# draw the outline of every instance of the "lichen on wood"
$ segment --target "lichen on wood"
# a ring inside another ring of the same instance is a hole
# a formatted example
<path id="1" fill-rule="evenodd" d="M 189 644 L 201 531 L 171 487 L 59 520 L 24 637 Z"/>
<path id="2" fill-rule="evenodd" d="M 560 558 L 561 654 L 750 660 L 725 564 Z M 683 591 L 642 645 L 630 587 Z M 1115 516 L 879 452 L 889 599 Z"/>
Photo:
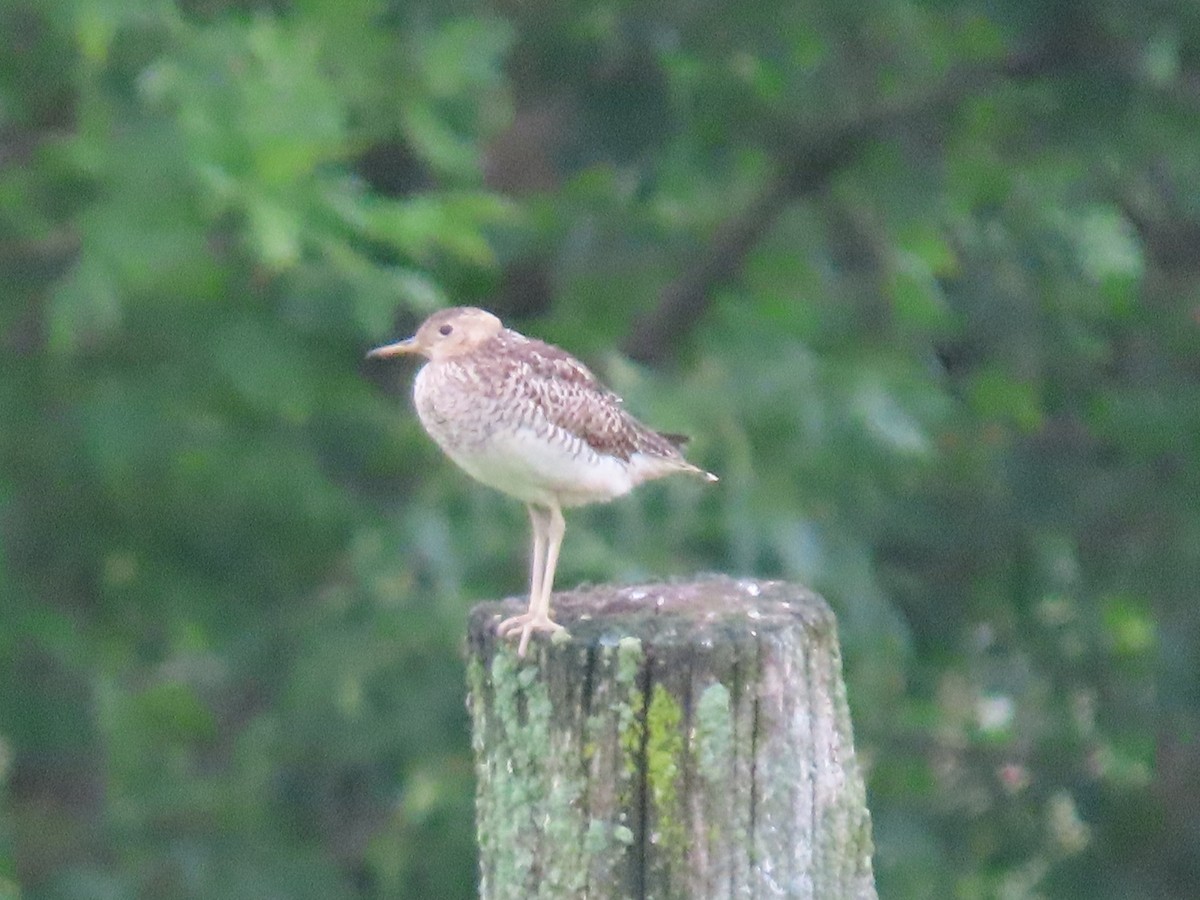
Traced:
<path id="1" fill-rule="evenodd" d="M 478 782 L 477 801 L 482 900 L 517 898 L 809 898 L 874 898 L 869 815 L 853 749 L 834 618 L 821 598 L 795 585 L 715 577 L 687 583 L 594 589 L 554 595 L 554 606 L 571 637 L 537 642 L 525 661 L 493 633 L 494 622 L 516 604 L 483 604 L 471 614 L 467 671 Z"/>

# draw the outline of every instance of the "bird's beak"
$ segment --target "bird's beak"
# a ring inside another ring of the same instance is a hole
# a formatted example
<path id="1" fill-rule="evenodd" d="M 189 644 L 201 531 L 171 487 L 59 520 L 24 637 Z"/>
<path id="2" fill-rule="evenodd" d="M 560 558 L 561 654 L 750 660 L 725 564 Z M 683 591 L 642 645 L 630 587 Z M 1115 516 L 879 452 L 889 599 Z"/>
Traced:
<path id="1" fill-rule="evenodd" d="M 398 342 L 378 347 L 373 349 L 368 352 L 367 357 L 372 359 L 379 358 L 386 358 L 400 355 L 418 353 L 419 349 L 414 338 L 409 338 Z"/>

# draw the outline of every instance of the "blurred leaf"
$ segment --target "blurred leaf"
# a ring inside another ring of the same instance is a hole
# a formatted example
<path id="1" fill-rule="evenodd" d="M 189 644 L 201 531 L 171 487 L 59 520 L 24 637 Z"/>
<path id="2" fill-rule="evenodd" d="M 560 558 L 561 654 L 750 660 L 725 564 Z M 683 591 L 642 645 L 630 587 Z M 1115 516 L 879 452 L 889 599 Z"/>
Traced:
<path id="1" fill-rule="evenodd" d="M 900 260 L 892 276 L 890 291 L 898 321 L 907 328 L 925 331 L 932 331 L 943 325 L 948 317 L 948 309 L 939 286 L 926 262 L 909 256 Z"/>
<path id="2" fill-rule="evenodd" d="M 515 37 L 511 26 L 503 20 L 483 17 L 468 17 L 448 21 L 420 41 L 419 48 L 421 66 L 432 94 L 437 97 L 456 97 L 480 89 L 494 86 L 500 74 L 500 66 Z"/>
<path id="3" fill-rule="evenodd" d="M 316 374 L 313 370 L 306 348 L 298 342 L 291 341 L 265 323 L 242 317 L 225 325 L 215 337 L 212 350 L 215 369 L 226 378 L 246 400 L 266 410 L 279 413 L 286 420 L 303 421 L 310 415 L 314 407 Z"/>
<path id="4" fill-rule="evenodd" d="M 137 719 L 137 726 L 159 735 L 166 741 L 210 740 L 217 735 L 217 721 L 188 685 L 176 682 L 164 682 L 144 690 L 134 698 L 134 713 Z"/>
<path id="5" fill-rule="evenodd" d="M 973 380 L 971 386 L 971 399 L 978 412 L 984 417 L 1013 425 L 1023 431 L 1032 431 L 1041 426 L 1043 414 L 1036 384 L 1019 380 L 999 370 L 979 373 Z"/>
<path id="6" fill-rule="evenodd" d="M 106 60 L 112 43 L 116 35 L 121 19 L 119 8 L 116 4 L 102 0 L 82 0 L 77 5 L 75 24 L 75 33 L 83 58 L 91 63 L 100 64 Z"/>
<path id="7" fill-rule="evenodd" d="M 1079 223 L 1078 242 L 1081 266 L 1087 276 L 1097 282 L 1102 282 L 1115 277 L 1131 280 L 1139 279 L 1144 269 L 1141 249 L 1136 240 L 1130 223 L 1114 209 L 1098 207 L 1088 211 Z"/>
<path id="8" fill-rule="evenodd" d="M 854 398 L 854 408 L 869 433 L 895 451 L 918 456 L 926 455 L 932 450 L 932 445 L 920 422 L 910 414 L 883 383 L 864 377 L 856 388 Z"/>
<path id="9" fill-rule="evenodd" d="M 296 211 L 285 208 L 267 199 L 249 203 L 247 210 L 252 234 L 258 253 L 268 267 L 284 270 L 299 261 L 301 253 L 301 220 Z"/>
<path id="10" fill-rule="evenodd" d="M 412 258 L 431 262 L 435 250 L 447 251 L 465 262 L 486 266 L 494 263 L 493 250 L 483 230 L 485 226 L 496 224 L 511 224 L 516 212 L 508 203 L 489 195 L 468 193 L 450 196 L 424 196 L 403 201 L 377 203 L 367 210 L 367 230 L 373 236 L 394 245 Z"/>
<path id="11" fill-rule="evenodd" d="M 1110 597 L 1104 607 L 1104 620 L 1114 646 L 1114 651 L 1120 655 L 1132 655 L 1143 654 L 1153 649 L 1156 643 L 1156 627 L 1144 604 L 1129 597 Z"/>
<path id="12" fill-rule="evenodd" d="M 115 277 L 95 256 L 82 256 L 74 264 L 69 274 L 55 286 L 48 317 L 51 345 L 59 351 L 72 350 L 80 344 L 108 335 L 119 327 L 122 319 L 122 304 Z"/>

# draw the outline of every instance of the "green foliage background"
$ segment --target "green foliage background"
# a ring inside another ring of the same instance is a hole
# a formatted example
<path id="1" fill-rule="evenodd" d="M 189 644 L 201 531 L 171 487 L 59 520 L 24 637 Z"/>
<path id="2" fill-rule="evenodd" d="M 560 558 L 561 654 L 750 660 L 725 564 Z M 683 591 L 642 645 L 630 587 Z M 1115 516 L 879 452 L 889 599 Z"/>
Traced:
<path id="1" fill-rule="evenodd" d="M 760 3 L 328 0 L 0 0 L 0 886 L 2 898 L 467 898 L 475 891 L 472 784 L 458 646 L 470 603 L 523 590 L 527 536 L 520 506 L 467 482 L 422 435 L 407 405 L 408 368 L 364 363 L 362 354 L 444 304 L 474 303 L 583 357 L 651 424 L 695 435 L 689 454 L 723 476 L 717 489 L 668 483 L 572 516 L 558 583 L 656 578 L 712 570 L 801 580 L 826 594 L 840 618 L 858 745 L 868 771 L 881 897 L 1194 897 L 1200 888 L 1200 464 L 1200 7 L 1189 3 L 900 1 Z"/>

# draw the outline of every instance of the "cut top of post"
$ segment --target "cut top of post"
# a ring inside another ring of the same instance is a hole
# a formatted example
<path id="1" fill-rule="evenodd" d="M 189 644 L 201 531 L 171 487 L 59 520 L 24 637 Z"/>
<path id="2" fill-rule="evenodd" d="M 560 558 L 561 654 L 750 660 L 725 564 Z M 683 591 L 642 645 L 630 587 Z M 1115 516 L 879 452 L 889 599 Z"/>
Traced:
<path id="1" fill-rule="evenodd" d="M 728 577 L 716 575 L 696 580 L 642 585 L 585 587 L 552 595 L 555 617 L 568 629 L 569 639 L 585 646 L 615 646 L 625 636 L 658 645 L 703 643 L 730 640 L 741 642 L 783 628 L 801 627 L 815 634 L 830 634 L 836 630 L 836 619 L 823 598 L 812 591 L 789 582 Z M 511 598 L 505 601 L 479 604 L 472 611 L 468 636 L 474 648 L 493 647 L 493 638 L 489 631 L 497 621 L 524 607 L 524 599 Z"/>

